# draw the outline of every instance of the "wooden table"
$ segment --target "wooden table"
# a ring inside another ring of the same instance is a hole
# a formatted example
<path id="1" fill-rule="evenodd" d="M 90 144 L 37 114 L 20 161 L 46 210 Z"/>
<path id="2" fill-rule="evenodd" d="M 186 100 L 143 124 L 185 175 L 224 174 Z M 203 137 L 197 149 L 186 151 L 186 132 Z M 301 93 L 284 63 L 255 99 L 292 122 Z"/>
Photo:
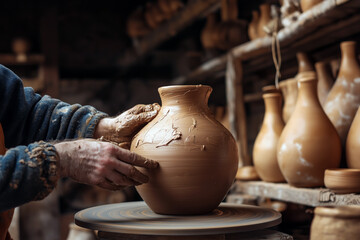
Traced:
<path id="1" fill-rule="evenodd" d="M 209 214 L 201 215 L 182 216 L 168 215 L 160 215 L 155 213 L 143 202 L 128 202 L 124 203 L 111 204 L 94 207 L 83 210 L 75 214 L 75 223 L 81 227 L 97 230 L 99 239 L 125 239 L 129 240 L 142 239 L 150 240 L 177 239 L 269 239 L 292 239 L 291 236 L 271 230 L 263 230 L 277 225 L 281 223 L 281 214 L 271 209 L 252 206 L 224 203 L 220 204 L 220 206 Z"/>

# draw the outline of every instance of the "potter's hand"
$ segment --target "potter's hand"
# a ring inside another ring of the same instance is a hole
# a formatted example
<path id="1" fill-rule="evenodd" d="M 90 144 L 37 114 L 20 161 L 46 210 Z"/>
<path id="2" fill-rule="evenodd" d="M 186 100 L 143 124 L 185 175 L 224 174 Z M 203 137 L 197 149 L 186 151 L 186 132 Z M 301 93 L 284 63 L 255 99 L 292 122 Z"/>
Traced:
<path id="1" fill-rule="evenodd" d="M 100 121 L 95 130 L 94 138 L 100 138 L 104 140 L 118 143 L 120 147 L 129 148 L 131 140 L 136 133 L 147 123 L 153 119 L 157 114 L 161 107 L 156 103 L 153 104 L 145 105 L 137 105 L 114 118 L 105 118 Z"/>
<path id="2" fill-rule="evenodd" d="M 135 168 L 134 166 L 142 167 L 150 169 L 158 167 L 158 163 L 152 160 L 147 159 L 125 149 L 123 149 L 111 143 L 99 141 L 91 139 L 81 139 L 83 140 L 69 141 L 54 144 L 59 156 L 59 172 L 61 177 L 69 177 L 78 182 L 88 184 L 100 186 L 106 189 L 115 190 L 128 186 L 139 185 L 148 182 L 148 177 Z"/>

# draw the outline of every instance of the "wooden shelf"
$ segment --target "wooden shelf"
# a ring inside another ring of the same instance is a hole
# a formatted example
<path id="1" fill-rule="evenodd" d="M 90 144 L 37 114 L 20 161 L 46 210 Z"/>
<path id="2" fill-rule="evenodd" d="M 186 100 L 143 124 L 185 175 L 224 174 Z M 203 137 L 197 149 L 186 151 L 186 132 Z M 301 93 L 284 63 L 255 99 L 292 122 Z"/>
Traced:
<path id="1" fill-rule="evenodd" d="M 298 20 L 286 28 L 279 30 L 278 37 L 280 42 L 283 62 L 295 57 L 296 51 L 311 51 L 333 44 L 337 44 L 347 38 L 356 34 L 360 33 L 360 28 L 355 26 L 360 26 L 360 0 L 326 0 L 299 16 Z M 234 48 L 222 56 L 207 61 L 192 72 L 186 76 L 179 77 L 173 80 L 174 84 L 200 83 L 210 79 L 220 71 L 225 71 L 227 62 L 227 55 L 231 55 L 242 60 L 244 67 L 244 76 L 273 65 L 271 54 L 271 36 L 250 41 Z"/>
<path id="2" fill-rule="evenodd" d="M 315 207 L 324 205 L 328 206 L 343 205 L 360 205 L 360 195 L 356 194 L 336 194 L 332 192 L 326 188 L 299 188 L 293 187 L 288 184 L 282 183 L 270 183 L 259 181 L 236 181 L 233 191 L 229 196 L 234 199 L 232 201 L 236 198 L 236 194 L 243 193 L 250 195 L 275 199 L 283 201 L 295 203 Z"/>

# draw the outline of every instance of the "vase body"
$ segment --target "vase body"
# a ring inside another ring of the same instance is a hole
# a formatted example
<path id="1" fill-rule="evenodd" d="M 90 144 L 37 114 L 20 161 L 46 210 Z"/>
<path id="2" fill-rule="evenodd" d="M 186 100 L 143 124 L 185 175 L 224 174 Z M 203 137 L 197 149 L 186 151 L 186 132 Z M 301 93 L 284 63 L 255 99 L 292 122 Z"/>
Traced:
<path id="1" fill-rule="evenodd" d="M 301 0 L 300 3 L 301 8 L 302 12 L 304 12 L 310 9 L 314 6 L 322 2 L 324 0 Z"/>
<path id="2" fill-rule="evenodd" d="M 281 95 L 278 93 L 268 93 L 263 95 L 263 97 L 265 104 L 265 113 L 263 122 L 260 130 L 257 136 L 254 144 L 253 153 L 253 159 L 254 165 L 258 174 L 263 181 L 270 182 L 286 182 L 280 170 L 278 163 L 276 151 L 277 151 L 277 144 L 285 124 L 282 118 L 281 113 Z"/>
<path id="3" fill-rule="evenodd" d="M 360 153 L 360 108 L 358 108 L 358 110 L 353 120 L 347 137 L 346 146 L 346 159 L 347 165 L 349 168 L 353 168 L 360 169 L 360 157 L 359 159 Z"/>
<path id="4" fill-rule="evenodd" d="M 360 221 L 360 206 L 339 206 L 335 207 L 317 207 L 314 212 L 314 217 L 311 226 L 310 240 L 325 240 L 354 239 L 358 239 L 360 234 L 360 229 L 358 225 Z"/>
<path id="5" fill-rule="evenodd" d="M 253 12 L 252 10 L 252 19 L 250 23 L 249 22 L 248 31 L 248 35 L 250 40 L 254 40 L 254 39 L 258 38 L 258 30 L 259 16 L 259 12 L 254 10 Z"/>
<path id="6" fill-rule="evenodd" d="M 338 76 L 326 99 L 324 106 L 324 110 L 337 130 L 342 142 L 343 146 L 345 146 L 347 135 L 353 119 L 360 104 L 360 68 L 356 54 L 356 42 L 349 41 L 349 42 L 341 42 L 341 62 Z"/>
<path id="7" fill-rule="evenodd" d="M 315 65 L 318 82 L 318 94 L 319 100 L 322 106 L 324 105 L 328 94 L 334 82 L 331 71 L 330 66 L 325 62 L 317 62 Z"/>
<path id="8" fill-rule="evenodd" d="M 258 24 L 257 29 L 257 36 L 259 37 L 263 37 L 267 36 L 267 34 L 264 30 L 264 28 L 271 20 L 271 9 L 270 4 L 266 3 L 259 5 L 260 11 L 260 15 Z"/>
<path id="9" fill-rule="evenodd" d="M 280 168 L 287 182 L 292 185 L 298 187 L 318 187 L 324 185 L 324 171 L 328 168 L 335 168 L 339 167 L 341 155 L 341 145 L 339 137 L 334 127 L 324 112 L 319 102 L 317 94 L 317 79 L 313 76 L 307 76 L 299 79 L 299 90 L 298 97 L 295 109 L 284 129 L 280 137 L 277 149 L 277 154 Z"/>
<path id="10" fill-rule="evenodd" d="M 159 88 L 162 106 L 157 117 L 144 127 L 134 138 L 131 145 L 131 151 L 159 162 L 159 168 L 154 170 L 139 169 L 149 176 L 149 183 L 135 187 L 142 198 L 154 212 L 161 214 L 171 214 L 182 215 L 207 213 L 215 209 L 224 198 L 234 180 L 238 166 L 237 145 L 230 132 L 217 121 L 206 106 L 211 90 L 210 86 L 192 85 L 186 86 L 171 86 Z"/>
<path id="11" fill-rule="evenodd" d="M 280 82 L 279 85 L 282 94 L 284 99 L 284 103 L 282 112 L 282 116 L 285 123 L 288 121 L 295 108 L 298 92 L 297 81 L 295 78 L 291 78 Z"/>

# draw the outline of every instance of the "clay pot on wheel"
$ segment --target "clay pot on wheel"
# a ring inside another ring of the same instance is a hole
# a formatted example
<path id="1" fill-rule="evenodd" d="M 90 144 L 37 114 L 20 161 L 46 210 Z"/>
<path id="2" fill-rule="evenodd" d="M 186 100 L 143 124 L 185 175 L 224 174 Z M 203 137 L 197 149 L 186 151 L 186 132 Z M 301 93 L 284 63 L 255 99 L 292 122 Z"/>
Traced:
<path id="1" fill-rule="evenodd" d="M 152 170 L 141 169 L 150 179 L 148 183 L 136 187 L 140 195 L 153 211 L 160 214 L 175 214 L 179 215 L 194 214 L 203 214 L 214 210 L 224 198 L 234 180 L 238 165 L 238 152 L 236 143 L 230 132 L 218 122 L 210 112 L 207 102 L 212 90 L 210 86 L 194 85 L 185 86 L 171 86 L 158 88 L 163 106 L 156 118 L 143 128 L 134 138 L 131 145 L 131 150 L 145 157 L 158 161 L 160 165 L 158 169 Z"/>
<path id="2" fill-rule="evenodd" d="M 285 180 L 280 170 L 277 159 L 276 152 L 277 144 L 285 124 L 282 118 L 281 113 L 281 95 L 278 93 L 270 93 L 262 95 L 265 103 L 265 114 L 263 122 L 260 130 L 257 136 L 254 144 L 253 153 L 253 160 L 256 170 L 260 177 L 263 181 L 272 182 L 284 182 Z"/>
<path id="3" fill-rule="evenodd" d="M 354 239 L 358 239 L 360 235 L 360 229 L 358 224 L 360 221 L 360 206 L 340 206 L 334 207 L 328 206 L 330 207 L 317 207 L 314 212 L 315 213 L 314 218 L 312 222 L 311 227 L 310 240 L 325 240 Z"/>
<path id="4" fill-rule="evenodd" d="M 324 170 L 330 168 L 338 168 L 340 163 L 341 153 L 341 146 L 340 139 L 334 127 L 324 112 L 318 99 L 317 92 L 317 81 L 315 73 L 313 76 L 309 75 L 298 79 L 299 87 L 298 97 L 295 109 L 284 129 L 280 137 L 277 149 L 277 153 L 280 169 L 288 183 L 297 187 L 318 187 L 324 185 Z"/>

